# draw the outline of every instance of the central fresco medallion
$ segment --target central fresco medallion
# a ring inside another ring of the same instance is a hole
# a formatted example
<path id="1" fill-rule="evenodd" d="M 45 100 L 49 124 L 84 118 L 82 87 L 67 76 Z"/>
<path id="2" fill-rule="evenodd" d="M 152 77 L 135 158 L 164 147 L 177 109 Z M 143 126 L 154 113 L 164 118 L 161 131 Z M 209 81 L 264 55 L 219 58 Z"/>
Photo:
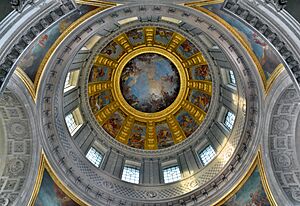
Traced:
<path id="1" fill-rule="evenodd" d="M 195 44 L 182 35 L 166 28 L 150 26 L 137 28 L 122 33 L 109 42 L 104 42 L 103 47 L 95 59 L 89 74 L 87 94 L 91 111 L 100 127 L 113 139 L 132 148 L 150 150 L 163 149 L 179 143 L 188 138 L 201 126 L 209 110 L 212 97 L 212 80 L 208 64 L 200 51 Z"/>
<path id="2" fill-rule="evenodd" d="M 122 72 L 120 80 L 121 91 L 125 99 L 129 105 L 138 110 L 142 112 L 152 113 L 160 111 L 166 108 L 173 103 L 177 96 L 180 88 L 180 79 L 179 74 L 174 64 L 168 59 L 158 54 L 152 53 L 145 53 L 137 56 L 130 60 L 126 65 Z"/>

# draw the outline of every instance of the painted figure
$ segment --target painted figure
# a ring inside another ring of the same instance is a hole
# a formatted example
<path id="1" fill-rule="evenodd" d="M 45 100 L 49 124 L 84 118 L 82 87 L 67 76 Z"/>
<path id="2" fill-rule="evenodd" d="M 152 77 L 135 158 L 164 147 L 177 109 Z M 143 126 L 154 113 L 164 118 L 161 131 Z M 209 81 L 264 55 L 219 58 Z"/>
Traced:
<path id="1" fill-rule="evenodd" d="M 124 119 L 124 118 L 119 112 L 115 112 L 103 125 L 103 127 L 112 137 L 116 137 L 118 133 L 122 126 Z"/>
<path id="2" fill-rule="evenodd" d="M 131 135 L 131 136 L 128 141 L 128 145 L 132 147 L 140 149 L 144 149 L 144 144 L 146 132 L 146 127 L 135 124 L 132 130 Z"/>
<path id="3" fill-rule="evenodd" d="M 174 145 L 174 141 L 173 141 L 171 132 L 166 123 L 162 124 L 160 124 L 156 126 L 156 133 L 158 145 L 158 149 L 161 149 L 166 148 L 170 146 Z"/>
<path id="4" fill-rule="evenodd" d="M 179 124 L 184 132 L 186 136 L 187 137 L 193 133 L 197 128 L 198 126 L 196 122 L 194 120 L 187 112 L 183 111 L 181 111 L 176 117 L 177 120 Z"/>
<path id="5" fill-rule="evenodd" d="M 112 96 L 111 96 L 110 92 L 106 91 L 100 93 L 89 97 L 89 101 L 91 108 L 93 112 L 94 113 L 98 111 L 104 107 L 104 106 L 108 105 L 111 101 Z"/>
<path id="6" fill-rule="evenodd" d="M 174 32 L 171 31 L 163 28 L 156 28 L 155 39 L 156 42 L 164 45 L 168 45 L 170 41 L 172 38 Z"/>
<path id="7" fill-rule="evenodd" d="M 186 40 L 180 45 L 179 46 L 177 50 L 178 53 L 185 58 L 188 58 L 195 54 L 199 52 L 199 51 L 195 46 L 195 45 L 190 42 L 191 41 Z"/>
<path id="8" fill-rule="evenodd" d="M 151 113 L 160 111 L 164 109 L 173 103 L 176 98 L 179 91 L 180 82 L 179 75 L 177 70 L 171 61 L 157 54 L 146 53 L 148 54 L 142 54 L 136 57 L 129 61 L 122 72 L 120 83 L 122 93 L 126 101 L 134 108 L 140 111 L 145 112 Z"/>
<path id="9" fill-rule="evenodd" d="M 205 94 L 204 94 L 201 92 L 196 90 L 192 90 L 191 94 L 190 95 L 190 102 L 192 103 L 201 109 L 206 112 L 208 111 L 209 105 L 211 99 L 209 95 Z"/>
<path id="10" fill-rule="evenodd" d="M 112 71 L 111 69 L 107 67 L 102 66 L 96 67 L 95 65 L 92 69 L 89 79 L 89 82 L 104 81 L 109 80 L 111 77 Z"/>

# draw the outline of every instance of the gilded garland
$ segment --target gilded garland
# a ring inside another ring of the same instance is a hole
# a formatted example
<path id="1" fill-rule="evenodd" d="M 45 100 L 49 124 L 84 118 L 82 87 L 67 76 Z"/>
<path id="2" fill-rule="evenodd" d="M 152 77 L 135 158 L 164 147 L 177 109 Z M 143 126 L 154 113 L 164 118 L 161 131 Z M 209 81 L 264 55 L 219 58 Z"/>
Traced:
<path id="1" fill-rule="evenodd" d="M 90 108 L 99 124 L 111 136 L 120 142 L 134 148 L 153 150 L 166 148 L 180 142 L 192 134 L 202 123 L 208 111 L 212 93 L 212 85 L 211 76 L 206 62 L 201 53 L 193 43 L 180 34 L 164 28 L 156 27 L 144 27 L 131 30 L 120 35 L 106 45 L 95 59 L 94 64 L 89 74 L 88 91 Z"/>

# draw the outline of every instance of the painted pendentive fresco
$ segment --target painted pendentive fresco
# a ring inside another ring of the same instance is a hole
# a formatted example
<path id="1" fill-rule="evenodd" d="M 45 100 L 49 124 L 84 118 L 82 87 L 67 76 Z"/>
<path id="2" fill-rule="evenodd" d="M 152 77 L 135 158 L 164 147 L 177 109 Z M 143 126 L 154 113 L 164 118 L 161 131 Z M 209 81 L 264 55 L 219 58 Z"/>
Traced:
<path id="1" fill-rule="evenodd" d="M 75 206 L 80 205 L 75 202 L 68 196 L 58 187 L 50 176 L 46 169 L 43 176 L 42 181 L 38 195 L 34 205 L 37 206 L 46 206 L 44 205 L 51 206 Z"/>
<path id="2" fill-rule="evenodd" d="M 272 73 L 281 62 L 279 57 L 277 56 L 272 48 L 270 48 L 266 41 L 261 38 L 257 32 L 239 20 L 232 17 L 228 14 L 221 10 L 221 4 L 217 4 L 215 5 L 203 6 L 219 16 L 236 29 L 244 38 L 247 42 L 256 56 L 260 63 L 264 72 L 265 76 L 267 80 L 269 79 Z"/>
<path id="3" fill-rule="evenodd" d="M 146 53 L 138 56 L 129 61 L 125 67 L 122 72 L 120 83 L 122 93 L 126 101 L 134 108 L 140 111 L 150 113 L 157 112 L 162 110 L 166 108 L 173 103 L 177 96 L 179 91 L 180 85 L 180 80 L 178 72 L 176 68 L 172 62 L 166 58 L 157 54 L 150 53 Z"/>
<path id="4" fill-rule="evenodd" d="M 269 206 L 271 205 L 264 190 L 261 180 L 261 179 L 258 166 L 253 172 L 249 178 L 245 183 L 239 190 L 238 192 L 233 195 L 230 199 L 225 202 L 224 206 Z"/>
<path id="5" fill-rule="evenodd" d="M 58 24 L 56 24 L 48 29 L 31 45 L 29 49 L 26 49 L 26 52 L 22 57 L 19 62 L 18 67 L 20 67 L 27 75 L 32 82 L 34 82 L 38 71 L 39 66 L 41 63 L 46 54 L 53 44 L 58 38 L 66 29 L 68 27 L 75 21 L 83 15 L 89 11 L 95 8 L 96 7 L 86 6 L 80 6 L 77 12 L 60 20 Z"/>

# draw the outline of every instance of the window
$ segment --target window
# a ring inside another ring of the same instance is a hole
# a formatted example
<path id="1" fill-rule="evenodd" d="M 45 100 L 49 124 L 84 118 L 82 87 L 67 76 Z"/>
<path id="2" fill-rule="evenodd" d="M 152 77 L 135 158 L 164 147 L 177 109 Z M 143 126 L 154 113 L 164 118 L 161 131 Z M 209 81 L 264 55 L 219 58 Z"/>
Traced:
<path id="1" fill-rule="evenodd" d="M 234 74 L 232 70 L 229 70 L 229 82 L 234 85 L 236 85 L 236 80 Z"/>
<path id="2" fill-rule="evenodd" d="M 80 127 L 81 127 L 83 122 L 80 110 L 78 109 L 80 108 L 76 108 L 75 110 L 65 116 L 65 121 L 69 131 L 72 137 L 76 132 Z"/>
<path id="3" fill-rule="evenodd" d="M 103 154 L 102 156 L 95 148 L 91 147 L 86 155 L 86 158 L 93 164 L 97 167 L 99 167 L 101 162 L 103 158 Z"/>
<path id="4" fill-rule="evenodd" d="M 225 116 L 225 119 L 224 124 L 227 129 L 231 130 L 233 127 L 234 122 L 235 120 L 235 116 L 232 112 L 228 111 L 227 112 Z"/>
<path id="5" fill-rule="evenodd" d="M 76 87 L 77 85 L 79 74 L 79 69 L 76 70 L 68 72 L 65 80 L 64 88 L 64 92 L 66 92 Z"/>
<path id="6" fill-rule="evenodd" d="M 122 179 L 124 181 L 137 184 L 139 183 L 139 171 L 140 173 L 139 169 L 132 167 L 128 166 L 124 166 L 122 176 L 121 180 Z"/>
<path id="7" fill-rule="evenodd" d="M 72 133 L 77 127 L 78 126 L 72 113 L 71 113 L 67 115 L 66 114 L 65 120 L 70 133 Z"/>
<path id="8" fill-rule="evenodd" d="M 208 164 L 214 157 L 216 153 L 215 152 L 212 146 L 210 145 L 208 146 L 198 154 L 199 157 L 204 166 Z"/>
<path id="9" fill-rule="evenodd" d="M 66 77 L 65 82 L 64 88 L 69 88 L 67 87 L 71 86 L 70 78 L 71 74 L 72 73 L 68 72 Z"/>
<path id="10" fill-rule="evenodd" d="M 181 179 L 181 175 L 180 170 L 178 166 L 174 166 L 167 168 L 163 169 L 164 182 L 167 183 L 169 183 L 177 181 Z"/>

